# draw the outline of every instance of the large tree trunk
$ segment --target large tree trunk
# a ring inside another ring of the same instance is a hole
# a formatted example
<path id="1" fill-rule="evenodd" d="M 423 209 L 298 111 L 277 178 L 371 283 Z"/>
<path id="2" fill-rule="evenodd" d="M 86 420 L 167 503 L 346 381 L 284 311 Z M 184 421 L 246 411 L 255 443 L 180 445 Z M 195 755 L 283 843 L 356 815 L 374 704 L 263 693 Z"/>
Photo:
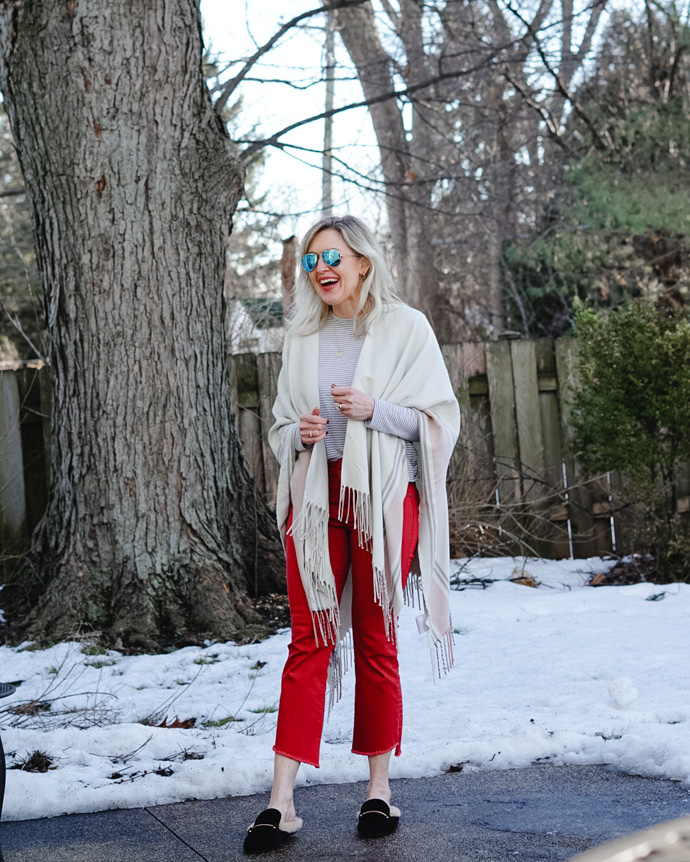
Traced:
<path id="1" fill-rule="evenodd" d="M 208 636 L 230 637 L 253 616 L 245 602 L 247 581 L 266 584 L 280 567 L 277 534 L 263 502 L 255 496 L 238 445 L 227 382 L 223 291 L 225 248 L 242 183 L 238 158 L 211 104 L 202 75 L 200 19 L 196 0 L 159 0 L 122 4 L 101 0 L 16 0 L 0 3 L 0 83 L 20 155 L 33 213 L 37 255 L 45 289 L 53 392 L 51 501 L 34 538 L 32 578 L 23 585 L 34 604 L 32 633 L 58 638 L 85 627 L 103 631 L 111 642 L 143 646 Z"/>

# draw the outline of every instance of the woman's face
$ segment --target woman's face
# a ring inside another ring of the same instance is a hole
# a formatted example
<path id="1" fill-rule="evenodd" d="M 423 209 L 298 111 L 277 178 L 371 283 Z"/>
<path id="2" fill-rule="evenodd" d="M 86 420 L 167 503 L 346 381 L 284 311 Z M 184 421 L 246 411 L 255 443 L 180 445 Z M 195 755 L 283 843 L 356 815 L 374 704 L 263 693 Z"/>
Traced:
<path id="1" fill-rule="evenodd" d="M 336 229 L 325 229 L 315 235 L 306 251 L 318 255 L 317 265 L 308 276 L 313 287 L 324 303 L 331 306 L 334 314 L 339 317 L 348 318 L 354 317 L 357 309 L 362 281 L 371 266 L 366 258 L 357 256 L 344 240 L 341 234 Z M 330 267 L 321 259 L 321 253 L 328 249 L 337 249 L 342 255 L 340 262 L 337 266 Z"/>

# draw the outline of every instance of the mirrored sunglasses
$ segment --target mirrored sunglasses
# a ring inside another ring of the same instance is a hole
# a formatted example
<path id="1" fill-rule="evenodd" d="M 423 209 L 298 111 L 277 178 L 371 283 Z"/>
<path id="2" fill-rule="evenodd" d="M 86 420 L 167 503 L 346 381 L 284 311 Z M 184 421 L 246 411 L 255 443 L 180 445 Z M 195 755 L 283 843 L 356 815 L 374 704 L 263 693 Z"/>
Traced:
<path id="1" fill-rule="evenodd" d="M 315 270 L 319 256 L 328 267 L 337 267 L 340 263 L 342 258 L 350 255 L 343 255 L 338 249 L 327 249 L 319 254 L 315 253 L 309 253 L 304 255 L 301 262 L 304 270 L 309 273 Z"/>

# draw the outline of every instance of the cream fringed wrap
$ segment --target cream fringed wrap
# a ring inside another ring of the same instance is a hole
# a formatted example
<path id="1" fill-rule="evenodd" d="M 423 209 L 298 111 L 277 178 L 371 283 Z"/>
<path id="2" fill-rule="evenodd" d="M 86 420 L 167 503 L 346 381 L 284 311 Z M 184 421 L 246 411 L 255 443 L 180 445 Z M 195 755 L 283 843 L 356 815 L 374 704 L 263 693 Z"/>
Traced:
<path id="1" fill-rule="evenodd" d="M 446 484 L 446 471 L 459 430 L 459 410 L 436 339 L 424 315 L 406 305 L 391 307 L 366 335 L 351 386 L 375 397 L 419 411 L 419 536 L 415 574 L 420 575 L 425 627 L 437 672 L 447 671 L 453 663 L 452 634 L 449 605 L 449 541 Z M 350 631 L 351 594 L 348 582 L 339 607 L 328 552 L 328 528 L 329 510 L 327 460 L 324 443 L 317 443 L 311 450 L 295 453 L 295 428 L 301 414 L 310 414 L 318 402 L 319 333 L 310 336 L 286 336 L 276 401 L 273 410 L 276 421 L 269 434 L 269 442 L 280 463 L 277 503 L 277 522 L 284 542 L 291 505 L 293 509 L 292 534 L 303 584 L 314 621 L 316 638 L 339 646 Z M 342 462 L 341 509 L 353 511 L 360 544 L 372 551 L 375 600 L 381 605 L 389 638 L 395 637 L 395 621 L 404 603 L 401 568 L 403 504 L 409 481 L 405 443 L 401 438 L 369 429 L 360 421 L 348 421 Z M 413 590 L 408 583 L 407 597 L 413 599 Z"/>

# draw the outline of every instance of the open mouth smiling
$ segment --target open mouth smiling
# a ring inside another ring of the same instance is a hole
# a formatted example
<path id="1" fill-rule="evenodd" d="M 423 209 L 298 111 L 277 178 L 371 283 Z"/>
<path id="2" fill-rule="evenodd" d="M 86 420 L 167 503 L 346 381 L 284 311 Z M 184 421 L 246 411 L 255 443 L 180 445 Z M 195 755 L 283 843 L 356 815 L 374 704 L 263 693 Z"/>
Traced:
<path id="1" fill-rule="evenodd" d="M 334 285 L 338 282 L 338 279 L 334 277 L 325 277 L 327 278 L 319 279 L 319 283 L 322 288 L 326 288 L 330 287 Z"/>

